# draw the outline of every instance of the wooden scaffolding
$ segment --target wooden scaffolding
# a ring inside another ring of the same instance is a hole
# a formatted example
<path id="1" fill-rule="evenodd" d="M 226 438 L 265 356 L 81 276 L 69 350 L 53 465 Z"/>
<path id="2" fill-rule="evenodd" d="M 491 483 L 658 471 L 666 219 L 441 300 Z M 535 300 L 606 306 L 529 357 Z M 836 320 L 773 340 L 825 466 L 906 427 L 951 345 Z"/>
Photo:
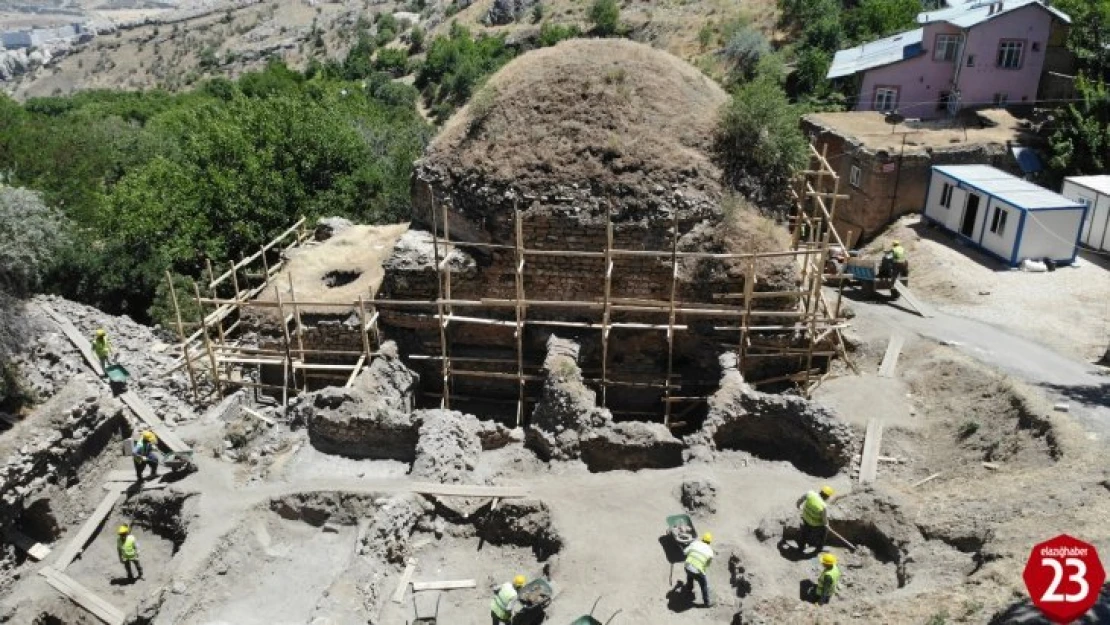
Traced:
<path id="1" fill-rule="evenodd" d="M 193 284 L 193 305 L 201 311 L 195 332 L 187 336 L 176 291 L 170 283 L 177 319 L 181 359 L 196 393 L 200 393 L 202 379 L 210 382 L 213 393 L 240 386 L 261 388 L 281 393 L 284 406 L 290 395 L 307 390 L 309 378 L 332 378 L 350 385 L 359 371 L 370 363 L 377 347 L 379 310 L 398 310 L 422 315 L 438 326 L 438 354 L 407 355 L 413 359 L 438 360 L 442 387 L 441 406 L 451 407 L 453 382 L 460 378 L 489 378 L 516 382 L 516 424 L 526 417 L 526 385 L 543 379 L 526 365 L 525 329 L 540 326 L 598 331 L 601 349 L 600 371 L 584 379 L 599 390 L 599 403 L 606 406 L 610 387 L 646 388 L 661 393 L 663 422 L 669 426 L 694 404 L 706 402 L 707 396 L 679 396 L 674 366 L 675 336 L 692 328 L 678 317 L 727 320 L 727 325 L 714 325 L 714 330 L 735 333 L 740 368 L 751 359 L 783 357 L 798 359 L 801 371 L 753 383 L 794 382 L 807 394 L 827 375 L 814 360 L 845 356 L 841 336 L 840 293 L 832 306 L 822 290 L 830 245 L 843 245 L 832 226 L 838 200 L 848 197 L 839 193 L 839 179 L 823 154 L 810 146 L 810 167 L 799 172 L 791 191 L 795 201 L 790 221 L 792 249 L 766 253 L 715 253 L 678 250 L 678 217 L 673 220 L 669 250 L 628 250 L 615 247 L 610 211 L 606 210 L 604 249 L 589 251 L 528 248 L 525 244 L 523 211 L 514 209 L 512 244 L 452 240 L 447 207 L 433 209 L 433 258 L 438 287 L 435 300 L 381 299 L 371 291 L 350 302 L 298 301 L 290 280 L 288 299 L 271 283 L 284 264 L 279 249 L 300 245 L 308 236 L 303 219 L 252 255 L 217 277 L 209 265 L 206 288 Z M 602 297 L 588 300 L 530 300 L 524 286 L 529 263 L 540 257 L 595 258 L 603 261 Z M 513 260 L 514 292 L 511 298 L 456 299 L 453 294 L 449 259 L 454 248 L 507 252 Z M 615 376 L 609 355 L 610 334 L 615 328 L 663 332 L 667 350 L 665 375 L 659 380 L 630 380 Z M 678 297 L 680 263 L 687 258 L 737 261 L 745 269 L 737 291 L 719 296 L 723 303 L 685 302 Z M 362 349 L 358 351 L 308 349 L 305 345 L 301 310 L 306 308 L 352 310 L 358 315 Z M 612 288 L 616 259 L 654 257 L 670 263 L 669 297 L 664 301 L 615 297 Z M 512 329 L 516 358 L 452 357 L 450 325 L 493 324 Z M 245 310 L 262 308 L 276 313 L 280 328 L 280 347 L 243 346 L 234 336 Z M 800 273 L 799 285 L 786 291 L 758 292 L 754 289 L 759 260 L 793 258 Z M 597 315 L 596 322 L 530 317 L 529 310 L 589 311 Z M 284 376 L 281 385 L 249 379 L 241 370 L 265 365 L 280 366 Z M 763 332 L 788 332 L 802 339 L 789 346 L 755 340 Z M 638 313 L 638 317 L 658 317 L 658 322 L 614 320 L 614 313 Z M 786 298 L 794 304 L 761 309 L 760 302 Z M 274 300 L 259 300 L 257 295 L 273 286 Z M 333 364 L 338 358 L 351 364 Z"/>

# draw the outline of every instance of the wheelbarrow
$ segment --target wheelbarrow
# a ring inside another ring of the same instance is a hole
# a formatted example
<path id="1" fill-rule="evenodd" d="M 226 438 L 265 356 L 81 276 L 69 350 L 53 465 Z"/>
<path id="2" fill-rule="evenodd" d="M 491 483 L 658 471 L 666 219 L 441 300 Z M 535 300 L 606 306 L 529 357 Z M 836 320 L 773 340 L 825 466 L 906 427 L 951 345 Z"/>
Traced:
<path id="1" fill-rule="evenodd" d="M 541 577 L 529 582 L 518 591 L 518 601 L 521 606 L 519 611 L 512 621 L 514 625 L 532 625 L 544 622 L 546 618 L 546 608 L 550 606 L 554 595 L 554 591 L 549 581 Z"/>
<path id="2" fill-rule="evenodd" d="M 168 473 L 187 473 L 195 468 L 193 461 L 193 450 L 185 452 L 170 452 L 163 455 L 162 459 L 163 465 Z"/>
<path id="3" fill-rule="evenodd" d="M 600 595 L 591 608 L 589 614 L 581 616 L 574 620 L 570 625 L 608 625 L 623 610 L 619 609 L 610 616 L 604 623 L 596 618 L 593 617 L 593 613 L 602 597 Z"/>
<path id="4" fill-rule="evenodd" d="M 439 604 L 443 594 L 438 592 L 430 614 L 426 611 L 422 611 L 417 600 L 417 593 L 412 593 L 412 597 L 414 614 L 414 620 L 408 625 L 436 625 L 438 622 Z"/>
<path id="5" fill-rule="evenodd" d="M 698 534 L 689 515 L 685 514 L 677 514 L 666 517 L 667 533 L 677 545 L 679 548 L 684 549 L 697 539 Z"/>
<path id="6" fill-rule="evenodd" d="M 126 392 L 127 386 L 127 382 L 130 378 L 130 374 L 127 369 L 117 362 L 117 363 L 108 364 L 105 368 L 105 374 L 108 379 L 110 387 L 114 395 L 118 395 Z"/>

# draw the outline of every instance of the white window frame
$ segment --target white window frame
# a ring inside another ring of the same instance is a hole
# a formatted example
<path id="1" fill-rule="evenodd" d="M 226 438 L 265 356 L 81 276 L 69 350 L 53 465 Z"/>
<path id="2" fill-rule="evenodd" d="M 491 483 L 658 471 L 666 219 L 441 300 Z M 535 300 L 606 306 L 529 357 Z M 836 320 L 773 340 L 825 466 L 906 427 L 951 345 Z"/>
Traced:
<path id="1" fill-rule="evenodd" d="M 951 208 L 951 202 L 954 189 L 954 185 L 944 181 L 940 201 L 940 206 L 944 207 L 946 210 Z"/>
<path id="2" fill-rule="evenodd" d="M 990 227 L 990 231 L 1000 237 L 1004 236 L 1007 223 L 1008 211 L 996 206 L 993 213 Z"/>
<path id="3" fill-rule="evenodd" d="M 955 62 L 958 56 L 960 46 L 962 42 L 962 35 L 956 34 L 937 34 L 935 41 L 935 46 L 933 60 L 939 62 Z"/>
<path id="4" fill-rule="evenodd" d="M 854 187 L 859 188 L 861 183 L 862 171 L 858 165 L 852 164 L 850 168 L 849 183 Z"/>
<path id="5" fill-rule="evenodd" d="M 873 109 L 877 111 L 884 112 L 892 111 L 897 109 L 898 100 L 900 89 L 897 87 L 876 87 L 873 103 Z"/>
<path id="6" fill-rule="evenodd" d="M 1001 69 L 1022 69 L 1024 48 L 1025 42 L 1021 40 L 1003 39 L 999 43 L 996 59 L 996 66 Z"/>

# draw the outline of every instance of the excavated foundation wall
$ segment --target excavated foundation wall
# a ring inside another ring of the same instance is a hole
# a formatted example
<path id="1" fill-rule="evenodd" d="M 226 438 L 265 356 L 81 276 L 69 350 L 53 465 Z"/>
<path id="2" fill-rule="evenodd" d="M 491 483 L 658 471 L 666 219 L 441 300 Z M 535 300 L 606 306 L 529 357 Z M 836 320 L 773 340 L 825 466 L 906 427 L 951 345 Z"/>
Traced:
<path id="1" fill-rule="evenodd" d="M 62 420 L 55 420 L 55 428 L 36 431 L 34 437 L 0 465 L 0 482 L 4 487 L 0 499 L 0 531 L 11 528 L 45 544 L 56 540 L 63 527 L 79 521 L 79 511 L 67 490 L 82 480 L 84 467 L 103 453 L 115 449 L 109 446 L 128 428 L 122 405 L 114 400 L 89 396 L 86 400 L 72 406 Z M 0 542 L 0 594 L 9 588 L 14 570 L 26 561 L 26 555 L 7 540 Z"/>

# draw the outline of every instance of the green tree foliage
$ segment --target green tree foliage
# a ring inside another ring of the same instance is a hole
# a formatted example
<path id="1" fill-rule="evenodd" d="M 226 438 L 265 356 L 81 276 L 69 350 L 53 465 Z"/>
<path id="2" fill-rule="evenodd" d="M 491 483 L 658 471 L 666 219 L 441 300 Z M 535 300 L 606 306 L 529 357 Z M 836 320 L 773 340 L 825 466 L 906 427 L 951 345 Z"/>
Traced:
<path id="1" fill-rule="evenodd" d="M 401 77 L 408 73 L 409 62 L 408 53 L 405 49 L 397 48 L 381 48 L 374 60 L 373 66 L 376 71 L 386 72 L 395 77 Z"/>
<path id="2" fill-rule="evenodd" d="M 752 76 L 760 59 L 770 51 L 770 45 L 765 36 L 755 28 L 748 26 L 744 26 L 736 31 L 725 46 L 724 55 L 732 65 L 733 74 L 735 78 L 746 79 Z"/>
<path id="3" fill-rule="evenodd" d="M 64 217 L 57 210 L 47 207 L 40 195 L 30 190 L 0 185 L 0 289 L 15 295 L 24 295 L 39 287 L 45 270 L 54 260 L 56 251 L 66 243 L 66 229 Z"/>
<path id="4" fill-rule="evenodd" d="M 610 36 L 616 34 L 620 27 L 620 7 L 617 0 L 594 0 L 589 9 L 588 16 L 589 20 L 593 24 L 595 33 L 601 36 Z"/>
<path id="5" fill-rule="evenodd" d="M 455 23 L 446 37 L 436 37 L 428 47 L 425 59 L 416 75 L 415 86 L 420 89 L 438 121 L 445 121 L 455 109 L 464 104 L 478 88 L 483 80 L 513 58 L 514 54 L 501 36 L 482 36 L 474 39 L 468 29 Z"/>
<path id="6" fill-rule="evenodd" d="M 1110 82 L 1110 0 L 1057 0 L 1052 3 L 1054 7 L 1068 14 L 1072 19 L 1069 32 L 1068 47 L 1075 54 L 1080 72 L 1091 78 L 1101 77 L 1104 81 Z"/>
<path id="7" fill-rule="evenodd" d="M 859 43 L 888 36 L 898 32 L 915 28 L 917 14 L 923 10 L 920 0 L 862 0 L 857 7 L 844 13 L 844 30 L 851 41 Z"/>
<path id="8" fill-rule="evenodd" d="M 425 43 L 425 31 L 419 26 L 414 26 L 411 31 L 409 36 L 410 46 L 410 52 L 416 53 L 423 50 Z"/>
<path id="9" fill-rule="evenodd" d="M 342 64 L 342 77 L 348 80 L 357 80 L 370 75 L 373 71 L 372 57 L 376 47 L 372 38 L 364 32 L 359 34 L 356 44 L 350 49 Z"/>
<path id="10" fill-rule="evenodd" d="M 78 245 L 64 246 L 44 282 L 50 289 L 113 312 L 125 312 L 144 320 L 167 268 L 182 276 L 197 276 L 206 258 L 218 263 L 247 254 L 298 217 L 339 214 L 370 223 L 404 219 L 408 215 L 411 166 L 431 134 L 414 109 L 415 89 L 392 81 L 388 74 L 370 71 L 363 83 L 344 82 L 337 77 L 341 69 L 316 71 L 312 80 L 275 62 L 262 71 L 245 75 L 235 82 L 215 78 L 191 93 L 172 96 L 161 92 L 122 94 L 92 92 L 69 98 L 33 101 L 24 107 L 0 98 L 0 172 L 13 183 L 41 190 L 46 203 L 57 205 L 74 224 Z"/>
<path id="11" fill-rule="evenodd" d="M 563 40 L 579 37 L 581 33 L 578 27 L 574 25 L 555 24 L 551 22 L 545 22 L 541 27 L 539 37 L 539 43 L 540 47 L 546 47 L 554 45 Z"/>
<path id="12" fill-rule="evenodd" d="M 1110 170 L 1110 89 L 1105 82 L 1089 80 L 1081 76 L 1077 80 L 1076 88 L 1081 100 L 1069 104 L 1058 112 L 1057 126 L 1050 140 L 1052 154 L 1049 165 L 1060 176 L 1084 174 L 1102 174 Z"/>
<path id="13" fill-rule="evenodd" d="M 733 183 L 754 179 L 767 189 L 789 189 L 788 181 L 793 169 L 805 164 L 807 144 L 798 124 L 800 110 L 789 102 L 786 94 L 776 76 L 760 74 L 753 80 L 738 87 L 722 114 L 716 139 L 717 150 L 725 168 L 726 174 Z"/>

